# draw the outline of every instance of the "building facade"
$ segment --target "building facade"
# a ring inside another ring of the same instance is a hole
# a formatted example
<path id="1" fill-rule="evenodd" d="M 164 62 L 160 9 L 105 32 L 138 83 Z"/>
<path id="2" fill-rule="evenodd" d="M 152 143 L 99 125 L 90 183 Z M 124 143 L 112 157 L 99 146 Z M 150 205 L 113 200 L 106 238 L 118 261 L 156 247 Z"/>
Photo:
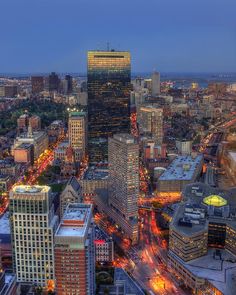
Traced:
<path id="1" fill-rule="evenodd" d="M 152 90 L 151 92 L 152 96 L 156 96 L 160 95 L 160 73 L 158 72 L 154 72 L 152 75 Z"/>
<path id="2" fill-rule="evenodd" d="M 130 97 L 131 77 L 130 52 L 119 52 L 111 50 L 113 51 L 88 51 L 88 78 L 87 82 L 88 94 L 88 143 L 90 159 L 91 162 L 97 162 L 107 160 L 108 137 L 111 137 L 113 134 L 123 132 L 130 132 Z"/>
<path id="3" fill-rule="evenodd" d="M 68 125 L 69 131 L 68 129 L 69 135 L 69 145 L 75 150 L 79 150 L 82 157 L 85 156 L 87 147 L 87 117 L 85 112 L 71 112 L 69 115 L 69 120 Z"/>
<path id="4" fill-rule="evenodd" d="M 59 91 L 60 81 L 59 77 L 58 76 L 55 72 L 53 72 L 49 75 L 48 80 L 48 88 L 50 92 L 56 91 L 55 92 Z"/>
<path id="5" fill-rule="evenodd" d="M 46 287 L 54 281 L 54 235 L 58 222 L 58 218 L 54 213 L 54 207 L 50 187 L 46 186 L 25 186 L 23 185 L 14 187 L 10 193 L 10 204 L 9 208 L 10 214 L 11 232 L 13 252 L 13 263 L 18 282 L 33 283 L 39 286 Z"/>
<path id="6" fill-rule="evenodd" d="M 120 219 L 124 219 L 130 226 L 130 230 L 124 227 L 122 223 L 117 218 L 117 222 L 134 242 L 138 237 L 138 233 L 136 228 L 138 216 L 138 205 L 137 205 L 139 193 L 139 147 L 132 135 L 122 133 L 114 135 L 113 138 L 109 138 L 108 154 L 109 164 L 109 175 L 108 186 L 109 204 L 120 217 Z"/>
<path id="7" fill-rule="evenodd" d="M 32 92 L 33 94 L 37 94 L 43 91 L 44 89 L 44 77 L 42 76 L 32 76 L 31 78 L 31 82 Z"/>
<path id="8" fill-rule="evenodd" d="M 202 183 L 194 183 L 187 185 L 183 192 L 183 200 L 177 208 L 170 224 L 169 245 L 169 269 L 181 283 L 192 289 L 194 294 L 205 295 L 217 294 L 221 295 L 225 294 L 229 295 L 233 295 L 235 286 L 234 275 L 236 264 L 236 225 L 235 212 L 236 204 L 234 198 L 234 189 L 222 192 L 222 191 Z"/>
<path id="9" fill-rule="evenodd" d="M 148 106 L 141 106 L 139 112 L 138 120 L 140 124 L 141 132 L 145 133 L 144 134 L 144 135 L 148 135 L 152 138 L 156 145 L 161 145 L 163 141 L 163 109 L 150 105 Z"/>
<path id="10" fill-rule="evenodd" d="M 110 264 L 113 262 L 114 258 L 114 243 L 112 237 L 108 235 L 100 228 L 96 226 L 95 229 L 95 238 L 94 242 L 95 248 L 95 255 L 96 263 L 106 264 Z"/>
<path id="11" fill-rule="evenodd" d="M 90 295 L 95 293 L 95 265 L 94 242 L 94 226 L 92 220 L 92 205 L 75 203 L 73 204 L 69 204 L 66 210 L 62 220 L 55 234 L 55 264 L 56 290 L 58 295 L 78 294 L 83 295 Z"/>
<path id="12" fill-rule="evenodd" d="M 27 133 L 23 133 L 16 137 L 14 144 L 12 148 L 12 153 L 14 156 L 15 149 L 16 149 L 23 144 L 28 144 L 33 145 L 34 155 L 34 159 L 36 160 L 48 147 L 48 137 L 47 133 L 43 131 L 39 131 L 33 132 L 31 127 L 29 127 L 29 131 Z"/>
<path id="13" fill-rule="evenodd" d="M 177 156 L 167 168 L 164 172 L 159 178 L 157 182 L 157 188 L 158 192 L 162 193 L 162 192 L 166 193 L 171 192 L 181 193 L 183 189 L 186 185 L 197 181 L 202 171 L 203 163 L 203 159 L 202 155 L 198 155 L 193 157 L 188 155 L 186 156 Z"/>

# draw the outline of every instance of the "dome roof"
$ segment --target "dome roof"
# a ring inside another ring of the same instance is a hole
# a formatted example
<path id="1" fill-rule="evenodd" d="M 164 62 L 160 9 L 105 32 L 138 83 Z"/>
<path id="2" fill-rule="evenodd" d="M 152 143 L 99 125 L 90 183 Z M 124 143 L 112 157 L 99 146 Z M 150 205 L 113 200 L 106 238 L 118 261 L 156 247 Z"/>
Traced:
<path id="1" fill-rule="evenodd" d="M 227 200 L 226 200 L 220 196 L 218 195 L 211 195 L 209 196 L 204 198 L 203 201 L 206 205 L 211 205 L 217 207 L 219 207 L 227 205 Z"/>

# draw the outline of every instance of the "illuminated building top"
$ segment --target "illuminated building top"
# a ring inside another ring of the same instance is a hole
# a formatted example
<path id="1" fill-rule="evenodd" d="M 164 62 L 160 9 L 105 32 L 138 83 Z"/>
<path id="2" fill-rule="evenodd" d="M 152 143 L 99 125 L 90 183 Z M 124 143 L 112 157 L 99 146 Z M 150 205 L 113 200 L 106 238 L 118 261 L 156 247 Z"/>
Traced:
<path id="1" fill-rule="evenodd" d="M 26 185 L 18 185 L 14 187 L 13 188 L 12 190 L 14 194 L 33 194 L 42 192 L 43 193 L 47 192 L 51 189 L 50 188 L 49 186 L 42 186 L 36 185 L 32 186 Z"/>
<path id="2" fill-rule="evenodd" d="M 106 161 L 108 156 L 108 138 L 117 133 L 130 133 L 130 101 L 131 79 L 131 74 L 130 53 L 126 51 L 112 51 L 88 51 L 88 61 L 87 59 L 88 75 L 87 83 L 88 91 L 88 145 L 90 162 L 95 162 Z"/>
<path id="3" fill-rule="evenodd" d="M 227 201 L 225 199 L 218 195 L 211 195 L 209 196 L 204 198 L 203 201 L 205 204 L 210 205 L 217 207 L 221 207 L 227 205 Z"/>

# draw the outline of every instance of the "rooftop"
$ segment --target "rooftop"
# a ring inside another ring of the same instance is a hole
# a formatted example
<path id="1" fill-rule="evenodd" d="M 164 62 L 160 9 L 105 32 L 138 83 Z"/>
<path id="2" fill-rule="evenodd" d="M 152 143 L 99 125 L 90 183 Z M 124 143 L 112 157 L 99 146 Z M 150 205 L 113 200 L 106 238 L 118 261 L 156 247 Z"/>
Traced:
<path id="1" fill-rule="evenodd" d="M 64 222 L 66 220 L 73 220 L 80 221 L 84 222 L 87 214 L 89 210 L 89 208 L 83 207 L 79 208 L 81 207 L 73 208 L 69 207 L 64 214 L 63 218 Z"/>
<path id="2" fill-rule="evenodd" d="M 11 176 L 10 175 L 0 174 L 0 181 L 4 181 L 8 180 Z"/>
<path id="3" fill-rule="evenodd" d="M 83 238 L 85 235 L 90 225 L 92 214 L 92 205 L 87 204 L 73 203 L 74 204 L 69 204 L 65 212 L 61 222 L 57 230 L 56 235 L 56 236 L 73 237 L 79 237 Z"/>
<path id="4" fill-rule="evenodd" d="M 169 254 L 182 264 L 186 268 L 197 277 L 206 279 L 219 289 L 224 295 L 235 295 L 236 283 L 235 277 L 236 265 L 236 257 L 226 250 L 220 250 L 222 258 L 218 257 L 214 257 L 215 249 L 209 249 L 207 254 L 201 257 L 194 260 L 188 261 L 190 262 L 185 262 L 172 252 L 170 250 Z"/>
<path id="5" fill-rule="evenodd" d="M 22 133 L 18 136 L 17 135 L 16 140 L 27 139 L 37 139 L 45 135 L 46 133 L 43 131 L 33 131 L 31 136 L 30 134 L 29 136 L 28 132 Z"/>
<path id="6" fill-rule="evenodd" d="M 80 111 L 72 111 L 74 112 L 70 112 L 69 117 L 73 119 L 74 116 L 75 118 L 78 117 L 82 117 L 86 116 L 86 112 Z"/>
<path id="7" fill-rule="evenodd" d="M 108 288 L 109 290 L 109 294 L 114 295 L 144 295 L 144 293 L 139 285 L 121 268 L 115 268 L 114 275 L 114 284 L 110 285 L 101 285 L 100 287 L 99 294 L 105 294 L 104 290 Z"/>
<path id="8" fill-rule="evenodd" d="M 226 224 L 236 229 L 236 201 L 235 199 L 236 189 L 232 189 L 224 191 L 216 188 L 213 188 L 206 184 L 200 183 L 194 183 L 186 186 L 183 192 L 183 202 L 178 205 L 171 223 L 171 227 L 178 231 L 187 236 L 196 233 L 203 231 L 207 231 L 209 221 L 210 222 L 214 222 Z"/>
<path id="9" fill-rule="evenodd" d="M 107 166 L 103 167 L 99 167 L 94 166 L 90 167 L 89 167 L 85 173 L 83 179 L 88 180 L 98 180 L 107 179 L 108 177 L 108 168 Z"/>
<path id="10" fill-rule="evenodd" d="M 225 199 L 218 195 L 211 195 L 209 196 L 204 198 L 203 201 L 205 204 L 210 205 L 217 207 L 219 207 L 227 205 L 227 201 Z"/>
<path id="11" fill-rule="evenodd" d="M 151 105 L 146 105 L 148 106 L 144 106 L 140 107 L 140 111 L 151 112 L 163 113 L 163 109 L 162 108 Z"/>
<path id="12" fill-rule="evenodd" d="M 111 241 L 112 239 L 112 237 L 105 233 L 102 229 L 97 226 L 95 228 L 95 241 L 102 241 L 100 240 L 107 241 Z"/>
<path id="13" fill-rule="evenodd" d="M 127 144 L 131 144 L 135 143 L 134 137 L 131 135 L 127 133 L 118 133 L 120 134 L 116 134 L 112 137 L 115 139 L 119 141 L 123 142 Z"/>
<path id="14" fill-rule="evenodd" d="M 20 149 L 27 149 L 31 147 L 33 145 L 30 143 L 22 143 L 14 149 L 17 149 L 15 150 Z"/>
<path id="15" fill-rule="evenodd" d="M 12 192 L 15 194 L 28 194 L 33 195 L 31 194 L 45 193 L 49 191 L 50 189 L 50 187 L 48 186 L 44 186 L 36 185 L 32 186 L 26 185 L 18 185 L 12 188 Z"/>
<path id="16" fill-rule="evenodd" d="M 177 156 L 173 161 L 167 168 L 165 172 L 160 176 L 159 180 L 165 180 L 163 181 L 173 180 L 191 180 L 194 175 L 195 171 L 198 167 L 202 161 L 202 155 L 198 155 L 195 159 L 190 156 Z"/>

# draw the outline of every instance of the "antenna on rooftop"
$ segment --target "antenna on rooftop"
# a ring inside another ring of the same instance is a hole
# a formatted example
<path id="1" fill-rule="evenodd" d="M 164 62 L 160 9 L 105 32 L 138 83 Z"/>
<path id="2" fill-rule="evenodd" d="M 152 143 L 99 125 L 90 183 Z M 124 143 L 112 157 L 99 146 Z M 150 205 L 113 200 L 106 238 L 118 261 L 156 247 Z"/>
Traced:
<path id="1" fill-rule="evenodd" d="M 107 42 L 107 51 L 110 51 L 110 44 L 111 43 Z"/>

